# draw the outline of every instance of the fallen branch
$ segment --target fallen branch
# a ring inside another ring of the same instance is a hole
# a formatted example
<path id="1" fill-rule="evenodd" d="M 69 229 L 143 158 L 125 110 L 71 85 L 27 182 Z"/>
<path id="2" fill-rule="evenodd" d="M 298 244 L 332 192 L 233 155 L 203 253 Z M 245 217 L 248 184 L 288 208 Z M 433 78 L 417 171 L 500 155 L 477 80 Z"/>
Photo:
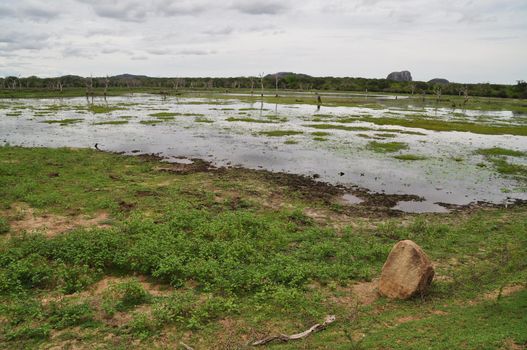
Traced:
<path id="1" fill-rule="evenodd" d="M 194 350 L 193 348 L 181 341 L 180 340 L 180 344 L 184 349 L 189 350 Z"/>
<path id="2" fill-rule="evenodd" d="M 333 323 L 337 318 L 333 315 L 328 315 L 322 324 L 316 324 L 311 327 L 307 330 L 303 332 L 297 334 L 289 335 L 281 334 L 276 336 L 272 336 L 256 341 L 251 344 L 253 346 L 258 346 L 267 344 L 273 341 L 278 340 L 282 342 L 287 342 L 291 340 L 295 340 L 302 339 L 308 336 L 313 333 L 320 331 L 326 328 L 329 324 Z"/>

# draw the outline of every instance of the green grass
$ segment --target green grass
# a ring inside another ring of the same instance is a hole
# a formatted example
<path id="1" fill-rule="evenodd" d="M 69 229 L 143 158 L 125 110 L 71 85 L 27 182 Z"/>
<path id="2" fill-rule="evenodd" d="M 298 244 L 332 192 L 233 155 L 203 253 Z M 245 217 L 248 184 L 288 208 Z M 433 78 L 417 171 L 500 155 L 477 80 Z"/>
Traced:
<path id="1" fill-rule="evenodd" d="M 503 156 L 520 157 L 527 156 L 527 153 L 525 152 L 514 150 L 507 149 L 498 147 L 493 147 L 495 148 L 480 149 L 475 153 L 486 156 Z"/>
<path id="2" fill-rule="evenodd" d="M 128 122 L 128 120 L 112 120 L 111 121 L 107 121 L 97 122 L 93 124 L 95 125 L 118 125 L 127 124 Z"/>
<path id="3" fill-rule="evenodd" d="M 233 122 L 242 122 L 257 123 L 261 123 L 270 124 L 275 123 L 275 122 L 271 120 L 267 120 L 257 119 L 248 117 L 240 118 L 234 117 L 230 117 L 226 119 L 226 121 Z"/>
<path id="4" fill-rule="evenodd" d="M 284 144 L 290 145 L 293 144 L 298 144 L 298 141 L 296 140 L 291 139 L 284 141 Z"/>
<path id="5" fill-rule="evenodd" d="M 314 188 L 302 189 L 274 174 L 236 168 L 186 173 L 161 171 L 171 165 L 144 157 L 131 157 L 83 149 L 63 149 L 0 147 L 0 229 L 8 227 L 0 237 L 0 348 L 34 349 L 65 345 L 69 339 L 88 348 L 96 348 L 102 339 L 111 339 L 112 348 L 147 348 L 162 343 L 164 347 L 177 348 L 180 339 L 197 348 L 245 347 L 248 340 L 276 333 L 292 334 L 303 331 L 332 313 L 338 318 L 332 326 L 301 341 L 275 345 L 271 348 L 290 349 L 359 348 L 430 349 L 501 349 L 506 342 L 526 343 L 526 291 L 486 301 L 484 294 L 511 284 L 526 283 L 527 269 L 525 262 L 527 218 L 525 207 L 489 208 L 445 215 L 412 215 L 390 218 L 383 214 L 338 211 L 332 196 L 313 196 Z M 427 296 L 406 301 L 377 300 L 371 305 L 355 305 L 350 284 L 376 279 L 393 244 L 402 239 L 412 239 L 422 247 L 436 264 L 437 278 Z M 109 227 L 78 228 L 53 236 L 45 228 L 25 233 L 16 229 L 27 213 L 19 211 L 27 206 L 40 221 L 58 216 L 74 220 L 77 216 L 105 211 L 110 214 Z M 305 214 L 305 208 L 322 210 L 354 225 L 335 227 L 333 221 L 318 222 Z M 104 278 L 114 279 L 95 293 L 93 285 Z M 227 328 L 235 336 L 224 336 Z M 410 317 L 410 321 L 402 323 L 397 320 Z"/>
<path id="6" fill-rule="evenodd" d="M 326 132 L 312 132 L 311 135 L 321 137 L 332 135 L 330 133 Z"/>
<path id="7" fill-rule="evenodd" d="M 521 125 L 500 126 L 477 123 L 461 122 L 448 121 L 408 116 L 404 118 L 374 117 L 363 117 L 357 118 L 357 121 L 363 121 L 372 123 L 378 125 L 390 125 L 407 127 L 412 128 L 419 128 L 427 130 L 440 131 L 450 131 L 469 132 L 478 134 L 499 135 L 508 134 L 522 136 L 527 136 L 527 126 Z"/>
<path id="8" fill-rule="evenodd" d="M 279 137 L 286 136 L 299 135 L 304 133 L 302 131 L 286 130 L 272 130 L 270 131 L 262 131 L 258 133 L 261 135 L 273 137 Z"/>
<path id="9" fill-rule="evenodd" d="M 215 122 L 213 120 L 202 117 L 196 117 L 194 120 L 194 122 L 201 123 L 211 123 Z"/>
<path id="10" fill-rule="evenodd" d="M 325 130 L 332 129 L 336 130 L 357 131 L 365 131 L 376 130 L 371 128 L 358 126 L 354 127 L 355 126 L 350 126 L 331 124 L 308 124 L 303 126 L 319 129 Z"/>
<path id="11" fill-rule="evenodd" d="M 66 118 L 68 119 L 54 120 L 48 120 L 42 121 L 42 123 L 51 124 L 58 124 L 62 126 L 66 125 L 75 124 L 83 121 L 85 119 L 79 118 Z"/>
<path id="12" fill-rule="evenodd" d="M 394 158 L 401 160 L 410 161 L 423 160 L 427 159 L 427 157 L 413 154 L 401 154 L 399 155 L 395 155 Z"/>
<path id="13" fill-rule="evenodd" d="M 90 105 L 88 108 L 89 111 L 96 114 L 110 113 L 110 112 L 118 110 L 122 110 L 125 108 L 112 106 L 102 105 Z"/>
<path id="14" fill-rule="evenodd" d="M 382 142 L 372 141 L 368 143 L 367 148 L 375 152 L 380 153 L 389 153 L 396 152 L 402 150 L 408 149 L 408 145 L 406 143 L 400 142 Z"/>

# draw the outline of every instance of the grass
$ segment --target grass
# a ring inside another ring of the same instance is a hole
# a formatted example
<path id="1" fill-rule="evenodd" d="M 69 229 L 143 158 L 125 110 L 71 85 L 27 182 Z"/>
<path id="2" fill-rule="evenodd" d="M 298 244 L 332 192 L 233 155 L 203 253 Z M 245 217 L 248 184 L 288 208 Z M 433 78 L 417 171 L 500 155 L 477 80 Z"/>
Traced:
<path id="1" fill-rule="evenodd" d="M 371 128 L 358 126 L 350 126 L 331 124 L 308 124 L 303 126 L 319 129 L 325 130 L 332 129 L 336 130 L 357 131 L 365 131 L 376 130 Z"/>
<path id="2" fill-rule="evenodd" d="M 487 161 L 491 163 L 497 172 L 504 175 L 516 177 L 520 180 L 524 180 L 527 179 L 527 166 L 520 164 L 511 163 L 506 157 L 523 157 L 527 156 L 527 152 L 525 152 L 497 147 L 493 147 L 495 148 L 480 149 L 476 151 L 476 153 L 484 156 Z"/>
<path id="3" fill-rule="evenodd" d="M 233 117 L 226 118 L 226 121 L 233 122 L 240 122 L 259 123 L 263 123 L 268 124 L 275 123 L 274 121 L 270 120 L 266 120 L 258 119 L 247 117 L 240 118 L 234 117 Z"/>
<path id="4" fill-rule="evenodd" d="M 286 136 L 299 135 L 304 133 L 302 131 L 286 130 L 272 130 L 270 131 L 262 131 L 258 133 L 258 134 L 266 136 L 275 137 L 281 137 Z"/>
<path id="5" fill-rule="evenodd" d="M 408 145 L 406 143 L 400 142 L 382 142 L 372 141 L 368 143 L 367 148 L 375 152 L 380 153 L 386 153 L 399 152 L 397 151 L 408 149 Z"/>
<path id="6" fill-rule="evenodd" d="M 51 124 L 58 124 L 62 126 L 66 125 L 75 124 L 83 121 L 83 119 L 81 118 L 66 118 L 68 119 L 54 120 L 48 120 L 42 121 L 42 123 Z"/>
<path id="7" fill-rule="evenodd" d="M 125 108 L 112 106 L 102 105 L 93 105 L 93 104 L 88 107 L 88 109 L 89 111 L 96 114 L 110 113 L 117 110 L 122 110 Z"/>
<path id="8" fill-rule="evenodd" d="M 427 157 L 413 154 L 401 154 L 400 155 L 396 155 L 393 157 L 400 160 L 409 161 L 423 160 L 427 159 Z"/>
<path id="9" fill-rule="evenodd" d="M 162 343 L 164 347 L 177 348 L 182 338 L 188 345 L 204 348 L 242 347 L 257 335 L 300 332 L 321 321 L 329 312 L 337 317 L 336 323 L 302 341 L 274 345 L 273 348 L 341 349 L 411 349 L 474 348 L 498 349 L 526 342 L 527 295 L 524 288 L 515 293 L 489 298 L 484 295 L 514 284 L 524 284 L 527 279 L 526 250 L 527 211 L 522 206 L 505 209 L 483 209 L 445 215 L 411 215 L 391 218 L 371 211 L 370 217 L 339 211 L 327 188 L 315 197 L 316 188 L 295 186 L 292 177 L 282 182 L 279 175 L 249 170 L 229 169 L 183 173 L 162 170 L 171 166 L 149 157 L 131 157 L 83 149 L 63 149 L 0 147 L 0 216 L 10 232 L 0 235 L 0 347 L 29 349 L 77 344 L 94 349 L 105 338 L 116 348 L 143 348 Z M 405 301 L 390 301 L 382 298 L 369 305 L 355 304 L 352 284 L 376 279 L 393 244 L 402 239 L 412 239 L 422 247 L 436 264 L 437 277 L 428 296 Z M 63 233 L 50 235 L 50 227 L 23 233 L 16 228 L 28 214 L 28 207 L 39 220 L 107 212 L 110 216 L 109 227 L 77 227 Z M 306 215 L 305 208 L 343 216 L 344 225 L 336 228 L 332 219 L 317 221 Z"/>
<path id="10" fill-rule="evenodd" d="M 408 116 L 404 118 L 376 117 L 363 117 L 357 118 L 357 121 L 363 121 L 372 123 L 378 125 L 390 125 L 407 127 L 412 128 L 417 128 L 435 131 L 448 131 L 469 132 L 478 134 L 499 135 L 507 134 L 521 136 L 527 136 L 527 126 L 521 125 L 497 126 L 478 123 L 460 122 L 421 118 L 417 117 Z"/>
<path id="11" fill-rule="evenodd" d="M 194 120 L 194 122 L 201 123 L 211 123 L 215 122 L 213 120 L 202 117 L 196 117 Z"/>
<path id="12" fill-rule="evenodd" d="M 527 153 L 525 152 L 514 150 L 507 149 L 498 147 L 493 147 L 495 148 L 480 149 L 475 153 L 486 156 L 503 156 L 520 157 L 527 156 Z"/>
<path id="13" fill-rule="evenodd" d="M 111 121 L 107 121 L 97 122 L 93 124 L 95 125 L 118 125 L 127 124 L 128 122 L 128 120 L 112 120 Z"/>

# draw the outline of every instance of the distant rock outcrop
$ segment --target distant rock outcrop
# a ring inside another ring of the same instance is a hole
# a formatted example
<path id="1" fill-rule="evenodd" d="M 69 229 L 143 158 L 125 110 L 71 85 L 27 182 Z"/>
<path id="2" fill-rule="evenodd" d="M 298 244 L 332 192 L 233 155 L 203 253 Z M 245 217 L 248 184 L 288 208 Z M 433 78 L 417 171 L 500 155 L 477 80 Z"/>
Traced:
<path id="1" fill-rule="evenodd" d="M 399 82 L 412 81 L 412 77 L 410 72 L 408 71 L 402 71 L 400 72 L 393 72 L 388 75 L 386 79 L 388 80 L 399 81 Z"/>
<path id="2" fill-rule="evenodd" d="M 392 299 L 407 299 L 413 296 L 426 293 L 434 277 L 434 269 L 431 262 L 425 253 L 417 244 L 410 240 L 404 240 L 397 243 L 391 251 L 383 267 L 379 284 L 379 290 L 380 294 Z"/>
<path id="3" fill-rule="evenodd" d="M 428 83 L 437 84 L 449 84 L 449 81 L 447 79 L 441 78 L 436 78 L 429 80 Z"/>

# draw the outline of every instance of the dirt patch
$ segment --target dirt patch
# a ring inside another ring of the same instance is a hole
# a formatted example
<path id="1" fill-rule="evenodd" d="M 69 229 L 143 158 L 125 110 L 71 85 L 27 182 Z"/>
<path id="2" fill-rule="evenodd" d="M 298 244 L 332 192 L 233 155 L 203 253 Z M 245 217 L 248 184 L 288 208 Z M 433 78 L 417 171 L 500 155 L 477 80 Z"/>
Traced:
<path id="1" fill-rule="evenodd" d="M 510 339 L 506 339 L 504 342 L 502 349 L 507 350 L 526 350 L 527 348 L 527 344 L 519 344 L 514 341 L 515 340 Z"/>
<path id="2" fill-rule="evenodd" d="M 210 164 L 210 163 L 200 159 L 185 159 L 185 162 L 163 163 L 153 168 L 156 171 L 167 172 L 177 174 L 187 174 L 199 172 L 206 172 L 218 169 Z"/>
<path id="3" fill-rule="evenodd" d="M 364 305 L 369 305 L 375 302 L 379 298 L 378 289 L 378 279 L 374 279 L 373 281 L 369 282 L 361 282 L 354 284 L 351 288 L 352 292 L 357 298 L 360 303 Z"/>
<path id="4" fill-rule="evenodd" d="M 95 213 L 92 217 L 84 215 L 63 216 L 52 214 L 45 214 L 37 215 L 33 209 L 24 204 L 18 203 L 11 206 L 12 208 L 4 215 L 15 219 L 10 221 L 10 226 L 13 232 L 17 233 L 25 231 L 38 231 L 42 232 L 48 237 L 52 237 L 62 233 L 70 231 L 76 228 L 85 227 L 93 227 L 106 228 L 111 226 L 107 222 L 109 218 L 109 214 L 103 211 Z"/>
<path id="5" fill-rule="evenodd" d="M 333 300 L 339 304 L 347 305 L 352 307 L 358 305 L 370 305 L 379 299 L 378 288 L 378 279 L 375 279 L 369 282 L 358 282 L 346 287 L 338 287 L 338 293 L 342 296 L 334 297 Z"/>
<path id="6" fill-rule="evenodd" d="M 504 297 L 509 296 L 517 292 L 521 291 L 525 289 L 525 285 L 521 285 L 517 284 L 519 285 L 511 285 L 503 287 L 501 290 L 499 289 L 486 294 L 482 297 L 486 300 L 497 300 L 498 296 L 500 296 L 500 292 L 501 292 L 501 297 Z"/>
<path id="7" fill-rule="evenodd" d="M 413 321 L 422 319 L 422 317 L 413 315 L 408 315 L 410 316 L 406 316 L 398 318 L 395 321 L 398 325 L 401 324 Z"/>

